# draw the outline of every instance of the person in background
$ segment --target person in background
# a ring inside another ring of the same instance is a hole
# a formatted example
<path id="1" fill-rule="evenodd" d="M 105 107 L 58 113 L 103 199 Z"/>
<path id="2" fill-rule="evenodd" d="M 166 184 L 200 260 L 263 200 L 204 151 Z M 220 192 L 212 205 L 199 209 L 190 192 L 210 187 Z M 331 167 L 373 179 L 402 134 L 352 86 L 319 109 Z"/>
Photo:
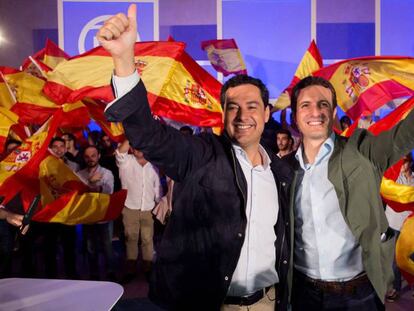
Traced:
<path id="1" fill-rule="evenodd" d="M 293 150 L 292 148 L 293 140 L 292 136 L 289 130 L 285 129 L 282 129 L 276 132 L 276 141 L 279 151 L 276 155 L 280 158 L 282 158 L 286 156 L 292 152 Z"/>
<path id="2" fill-rule="evenodd" d="M 84 168 L 85 164 L 82 156 L 82 152 L 78 149 L 77 144 L 76 137 L 71 133 L 64 133 L 61 137 L 65 142 L 66 149 L 65 158 L 69 160 L 78 164 L 79 168 Z"/>
<path id="3" fill-rule="evenodd" d="M 352 123 L 350 118 L 348 116 L 344 115 L 344 116 L 340 118 L 340 125 L 342 132 L 344 131 L 351 126 Z"/>
<path id="4" fill-rule="evenodd" d="M 385 213 L 387 217 L 390 227 L 394 230 L 395 236 L 395 241 L 397 241 L 400 234 L 401 228 L 405 220 L 413 212 L 409 211 L 399 212 L 394 211 L 391 207 L 387 205 Z M 414 173 L 411 168 L 413 161 L 412 154 L 410 153 L 403 157 L 403 164 L 401 168 L 400 174 L 396 181 L 397 183 L 414 187 Z M 386 301 L 390 302 L 394 302 L 398 299 L 401 288 L 402 282 L 401 277 L 401 273 L 399 269 L 396 264 L 395 258 L 394 256 L 393 266 L 394 278 L 393 285 L 392 289 L 388 291 L 386 297 Z"/>
<path id="5" fill-rule="evenodd" d="M 160 200 L 162 195 L 162 189 L 158 172 L 156 168 L 144 158 L 143 153 L 136 149 L 132 149 L 132 154 L 129 154 L 130 146 L 127 139 L 116 149 L 116 159 L 119 169 L 122 188 L 128 190 L 125 206 L 122 212 L 125 236 L 126 240 L 126 274 L 124 279 L 125 283 L 131 281 L 136 275 L 138 251 L 138 242 L 141 241 L 141 245 L 144 273 L 149 274 L 151 269 L 154 251 L 153 239 L 154 233 L 154 223 L 151 211 Z"/>
<path id="6" fill-rule="evenodd" d="M 95 280 L 100 280 L 99 261 L 99 253 L 103 251 L 106 267 L 106 278 L 110 280 L 116 280 L 115 271 L 115 261 L 112 246 L 112 222 L 105 221 L 94 224 L 89 224 L 83 226 L 88 256 L 89 265 L 90 279 Z M 94 145 L 90 145 L 84 149 L 84 160 L 87 167 L 77 173 L 89 187 L 92 192 L 96 192 L 109 194 L 113 194 L 114 178 L 111 171 L 99 165 L 100 153 L 98 147 Z"/>

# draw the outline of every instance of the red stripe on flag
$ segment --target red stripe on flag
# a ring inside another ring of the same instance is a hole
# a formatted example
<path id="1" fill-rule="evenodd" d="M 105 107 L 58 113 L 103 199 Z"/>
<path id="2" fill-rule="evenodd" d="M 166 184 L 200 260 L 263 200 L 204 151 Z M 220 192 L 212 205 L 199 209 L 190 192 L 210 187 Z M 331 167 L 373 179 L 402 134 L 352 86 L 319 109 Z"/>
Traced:
<path id="1" fill-rule="evenodd" d="M 135 44 L 134 52 L 136 56 L 150 56 L 171 57 L 175 55 L 179 55 L 185 47 L 185 44 L 181 42 L 160 42 L 150 41 L 148 42 L 139 42 Z M 70 60 L 88 56 L 103 56 L 112 57 L 106 50 L 101 47 L 97 47 L 82 54 L 74 56 Z"/>
<path id="2" fill-rule="evenodd" d="M 77 194 L 77 192 L 76 191 L 61 195 L 55 200 L 49 204 L 45 205 L 40 211 L 36 212 L 34 216 L 33 215 L 33 220 L 41 222 L 50 222 L 51 219 L 64 208 L 65 208 L 70 201 L 73 196 Z"/>
<path id="3" fill-rule="evenodd" d="M 310 53 L 321 68 L 323 67 L 323 64 L 322 57 L 319 50 L 316 45 L 315 41 L 313 39 L 308 49 L 309 54 Z"/>
<path id="4" fill-rule="evenodd" d="M 123 208 L 124 208 L 124 204 L 126 199 L 127 194 L 127 190 L 123 189 L 114 193 L 110 195 L 110 201 L 105 215 L 103 220 L 113 220 L 117 218 L 121 213 Z"/>
<path id="5" fill-rule="evenodd" d="M 52 115 L 56 112 L 57 108 L 52 108 L 42 107 L 34 104 L 24 103 L 19 102 L 14 104 L 10 111 L 16 113 L 19 117 L 19 122 L 26 125 L 33 124 L 41 125 Z"/>
<path id="6" fill-rule="evenodd" d="M 388 199 L 384 198 L 382 198 L 384 202 L 390 206 L 393 210 L 399 213 L 401 212 L 408 211 L 413 211 L 414 213 L 414 202 L 407 203 L 403 203 L 392 201 Z"/>
<path id="7" fill-rule="evenodd" d="M 44 86 L 43 88 L 43 92 L 45 95 L 56 103 L 61 105 L 67 102 L 67 98 L 69 97 L 72 92 L 73 91 L 69 88 L 61 84 L 51 81 L 47 81 Z"/>

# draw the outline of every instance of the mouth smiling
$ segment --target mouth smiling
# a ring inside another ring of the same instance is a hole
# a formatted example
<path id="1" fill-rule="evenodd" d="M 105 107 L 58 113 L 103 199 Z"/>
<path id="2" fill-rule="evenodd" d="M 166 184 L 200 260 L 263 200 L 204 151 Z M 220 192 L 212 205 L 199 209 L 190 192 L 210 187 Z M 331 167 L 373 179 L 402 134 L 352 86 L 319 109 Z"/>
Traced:
<path id="1" fill-rule="evenodd" d="M 248 130 L 254 127 L 254 125 L 252 124 L 234 124 L 234 128 L 238 131 L 243 131 Z"/>

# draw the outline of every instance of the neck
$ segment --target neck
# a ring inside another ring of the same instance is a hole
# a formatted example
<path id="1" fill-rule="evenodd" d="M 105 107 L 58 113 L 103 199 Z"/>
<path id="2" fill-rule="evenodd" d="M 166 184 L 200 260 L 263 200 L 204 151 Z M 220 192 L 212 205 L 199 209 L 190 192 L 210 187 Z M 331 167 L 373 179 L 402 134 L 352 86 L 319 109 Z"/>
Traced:
<path id="1" fill-rule="evenodd" d="M 96 166 L 86 168 L 88 169 L 88 172 L 93 172 L 97 170 L 98 166 L 99 165 L 94 165 Z"/>
<path id="2" fill-rule="evenodd" d="M 306 163 L 313 164 L 317 155 L 318 154 L 321 147 L 326 139 L 318 140 L 308 140 L 304 139 L 303 144 L 303 148 L 304 162 Z"/>
<path id="3" fill-rule="evenodd" d="M 288 155 L 291 151 L 288 149 L 284 150 L 279 150 L 279 155 L 282 157 Z"/>
<path id="4" fill-rule="evenodd" d="M 244 148 L 242 149 L 246 152 L 247 156 L 254 167 L 258 165 L 262 165 L 263 163 L 263 159 L 259 151 L 259 144 L 256 145 L 249 148 Z"/>

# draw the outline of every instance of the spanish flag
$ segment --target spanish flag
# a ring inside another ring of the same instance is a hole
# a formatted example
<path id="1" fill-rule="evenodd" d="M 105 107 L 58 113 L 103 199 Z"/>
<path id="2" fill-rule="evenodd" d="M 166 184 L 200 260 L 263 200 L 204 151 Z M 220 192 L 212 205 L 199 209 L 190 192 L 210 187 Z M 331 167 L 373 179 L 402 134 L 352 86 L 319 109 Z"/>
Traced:
<path id="1" fill-rule="evenodd" d="M 414 58 L 402 57 L 366 57 L 345 60 L 325 67 L 313 73 L 313 75 L 322 77 L 330 81 L 335 88 L 337 94 L 338 104 L 345 113 L 355 121 L 364 111 L 374 111 L 393 99 L 408 96 L 414 96 Z"/>
<path id="2" fill-rule="evenodd" d="M 318 49 L 314 40 L 313 39 L 310 45 L 301 60 L 297 68 L 293 78 L 290 84 L 277 99 L 275 104 L 272 110 L 274 111 L 278 110 L 282 110 L 289 106 L 290 106 L 290 97 L 293 87 L 302 79 L 310 75 L 314 72 L 318 70 L 323 67 L 323 63 L 321 55 Z"/>
<path id="3" fill-rule="evenodd" d="M 39 180 L 38 176 L 39 166 L 41 162 L 45 157 L 47 153 L 49 143 L 55 134 L 63 118 L 63 110 L 58 110 L 56 114 L 47 121 L 38 131 L 25 141 L 2 161 L 0 163 L 0 195 L 5 197 L 5 204 L 9 201 L 17 194 L 22 192 L 23 206 L 26 210 L 30 203 L 39 192 Z"/>
<path id="4" fill-rule="evenodd" d="M 70 225 L 92 223 L 105 220 L 113 220 L 121 213 L 126 197 L 126 189 L 111 195 L 107 194 L 89 192 L 89 189 L 74 172 L 59 159 L 52 155 L 48 155 L 40 164 L 39 169 L 39 178 L 42 208 L 35 214 L 33 219 L 37 221 L 63 223 Z"/>
<path id="5" fill-rule="evenodd" d="M 220 96 L 221 84 L 198 64 L 185 51 L 177 60 L 168 81 L 165 82 L 160 91 L 158 97 L 153 96 L 153 92 L 149 91 L 148 97 L 153 113 L 159 116 L 164 117 L 180 122 L 203 127 L 223 127 L 222 120 L 222 109 L 220 103 Z M 145 85 L 148 91 L 148 83 L 144 80 Z"/>
<path id="6" fill-rule="evenodd" d="M 108 103 L 114 99 L 110 83 L 111 76 L 114 68 L 112 58 L 102 47 L 97 47 L 83 54 L 74 57 L 66 61 L 59 63 L 53 71 L 47 73 L 47 82 L 44 87 L 44 91 L 47 96 L 56 102 L 62 104 L 68 102 L 74 102 L 88 97 Z M 169 78 L 171 70 L 175 63 L 175 59 L 183 52 L 184 44 L 177 42 L 143 42 L 135 44 L 135 62 L 137 69 L 146 85 L 149 92 L 156 96 L 158 95 L 165 81 Z"/>
<path id="7" fill-rule="evenodd" d="M 224 76 L 227 76 L 231 74 L 243 74 L 247 75 L 247 69 L 240 51 L 234 39 L 225 39 L 221 40 L 210 40 L 201 42 L 201 46 L 202 50 L 206 51 L 209 60 L 213 67 L 219 72 L 223 73 Z"/>

